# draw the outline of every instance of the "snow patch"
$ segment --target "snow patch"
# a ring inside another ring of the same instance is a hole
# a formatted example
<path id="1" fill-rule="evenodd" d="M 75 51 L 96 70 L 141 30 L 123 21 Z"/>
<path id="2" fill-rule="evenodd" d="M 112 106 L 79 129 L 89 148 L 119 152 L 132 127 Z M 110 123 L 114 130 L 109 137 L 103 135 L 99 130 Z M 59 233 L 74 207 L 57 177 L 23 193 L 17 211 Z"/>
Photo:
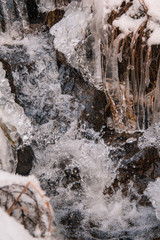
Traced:
<path id="1" fill-rule="evenodd" d="M 13 217 L 9 216 L 5 211 L 0 208 L 0 240 L 33 240 L 37 240 L 31 236 L 26 229 L 24 229 L 23 225 L 22 225 L 16 221 Z"/>

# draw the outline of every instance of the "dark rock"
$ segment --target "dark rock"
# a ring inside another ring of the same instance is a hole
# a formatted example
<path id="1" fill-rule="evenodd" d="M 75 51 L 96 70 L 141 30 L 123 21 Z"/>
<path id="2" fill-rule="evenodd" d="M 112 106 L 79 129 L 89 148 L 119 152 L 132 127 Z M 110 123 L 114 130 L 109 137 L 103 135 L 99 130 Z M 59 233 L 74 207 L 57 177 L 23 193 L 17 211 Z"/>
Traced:
<path id="1" fill-rule="evenodd" d="M 11 94 L 12 92 L 15 96 L 15 102 L 18 103 L 19 103 L 17 96 L 16 87 L 14 83 L 14 81 L 12 73 L 11 67 L 9 63 L 3 59 L 0 59 L 0 60 L 3 64 L 3 67 L 6 72 L 6 76 L 4 76 L 8 79 L 11 90 Z"/>
<path id="2" fill-rule="evenodd" d="M 93 86 L 84 80 L 80 72 L 70 66 L 62 65 L 59 70 L 60 74 L 61 87 L 63 95 L 64 94 L 68 94 L 75 97 L 81 103 L 85 106 L 85 108 L 80 118 L 81 121 L 87 121 L 90 127 L 92 127 L 97 131 L 99 131 L 105 123 L 104 112 L 105 107 L 107 103 L 106 101 L 106 97 L 104 93 L 98 90 Z"/>
<path id="3" fill-rule="evenodd" d="M 66 65 L 64 66 L 69 66 L 69 64 L 66 57 L 63 53 L 58 51 L 59 50 L 56 50 L 56 54 L 57 64 L 58 68 L 60 69 L 61 66 Z"/>
<path id="4" fill-rule="evenodd" d="M 55 24 L 59 22 L 63 17 L 65 12 L 63 9 L 56 9 L 53 11 L 48 12 L 45 18 L 44 23 L 45 24 L 47 25 L 49 29 Z"/>
<path id="5" fill-rule="evenodd" d="M 4 17 L 4 13 L 1 2 L 0 3 L 0 25 L 2 32 L 5 32 L 6 26 L 5 20 Z"/>
<path id="6" fill-rule="evenodd" d="M 71 212 L 67 212 L 65 216 L 61 218 L 60 224 L 64 225 L 67 232 L 67 237 L 74 239 L 80 239 L 81 229 L 81 223 L 84 218 L 81 212 L 77 210 Z"/>
<path id="7" fill-rule="evenodd" d="M 77 190 L 81 189 L 81 185 L 80 180 L 81 180 L 80 171 L 77 167 L 74 167 L 73 170 L 69 169 L 64 170 L 64 177 L 62 179 L 62 184 L 65 188 L 69 185 L 71 184 L 71 190 Z"/>
<path id="8" fill-rule="evenodd" d="M 31 22 L 37 19 L 38 15 L 38 8 L 35 0 L 28 0 L 26 1 L 27 7 L 28 15 L 30 22 Z"/>
<path id="9" fill-rule="evenodd" d="M 56 180 L 48 179 L 43 178 L 43 175 L 39 177 L 39 179 L 42 189 L 46 192 L 46 196 L 48 196 L 48 198 L 51 194 L 52 191 L 52 195 L 55 196 L 59 195 L 59 192 L 57 190 L 57 186 L 58 186 L 60 182 L 60 178 L 54 179 Z"/>
<path id="10" fill-rule="evenodd" d="M 29 146 L 25 146 L 22 148 L 17 150 L 17 156 L 18 160 L 16 172 L 17 173 L 21 175 L 25 176 L 29 175 L 29 173 L 32 168 L 32 163 L 35 157 L 34 154 L 32 147 L 28 145 Z"/>
<path id="11" fill-rule="evenodd" d="M 106 127 L 105 126 L 101 134 L 101 135 L 105 142 L 106 143 L 115 147 L 120 146 L 122 146 L 123 143 L 124 145 L 129 138 L 134 138 L 138 140 L 138 139 L 142 134 L 142 132 L 129 133 L 123 132 L 119 133 L 114 130 L 112 130 Z"/>
<path id="12" fill-rule="evenodd" d="M 94 52 L 93 49 L 94 43 L 94 39 L 92 35 L 89 35 L 88 37 L 85 46 L 86 44 L 86 58 L 88 61 L 92 61 L 93 59 Z"/>
<path id="13" fill-rule="evenodd" d="M 150 181 L 154 181 L 157 177 L 160 177 L 160 160 L 159 153 L 158 149 L 157 149 L 153 147 L 148 147 L 136 153 L 133 157 L 127 159 L 127 158 L 122 160 L 120 166 L 117 171 L 117 176 L 112 186 L 106 189 L 105 188 L 104 194 L 112 194 L 113 192 L 118 190 L 120 186 L 121 186 L 125 195 L 129 195 L 130 192 L 131 194 L 131 190 L 128 185 L 132 180 L 133 184 L 133 188 L 135 188 L 139 194 L 143 194 L 143 193 L 147 186 Z M 143 204 L 142 198 L 141 200 L 141 204 Z M 144 202 L 146 202 L 147 204 L 146 198 Z"/>

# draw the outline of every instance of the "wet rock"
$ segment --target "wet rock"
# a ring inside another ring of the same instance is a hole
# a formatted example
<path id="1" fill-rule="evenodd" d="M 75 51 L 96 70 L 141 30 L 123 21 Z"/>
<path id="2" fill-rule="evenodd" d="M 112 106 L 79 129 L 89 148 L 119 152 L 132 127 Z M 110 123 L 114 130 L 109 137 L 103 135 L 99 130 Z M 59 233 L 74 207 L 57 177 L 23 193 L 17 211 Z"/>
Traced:
<path id="1" fill-rule="evenodd" d="M 46 177 L 46 174 L 44 173 L 39 176 L 39 178 L 41 185 L 42 189 L 44 189 L 48 197 L 49 196 L 55 196 L 59 195 L 59 190 L 61 193 L 61 189 L 65 189 L 65 187 L 68 191 L 72 190 L 75 194 L 79 193 L 78 194 L 82 192 L 82 188 L 81 175 L 80 169 L 75 165 L 73 166 L 72 160 L 72 156 L 67 156 L 69 157 L 59 159 L 59 161 L 58 162 L 54 162 L 50 169 L 51 169 L 53 178 L 52 176 L 51 178 L 49 173 L 49 177 Z"/>
<path id="2" fill-rule="evenodd" d="M 8 79 L 11 90 L 11 94 L 12 92 L 15 96 L 15 102 L 18 103 L 17 93 L 16 90 L 16 86 L 15 86 L 13 77 L 11 67 L 9 63 L 3 59 L 0 59 L 0 60 L 3 64 L 3 68 L 6 72 L 6 74 L 5 78 L 6 78 Z"/>
<path id="3" fill-rule="evenodd" d="M 151 231 L 149 230 L 151 229 L 146 229 L 146 233 L 144 234 L 142 233 L 140 229 L 138 229 L 131 231 L 132 230 L 126 231 L 128 230 L 124 231 L 110 232 L 105 232 L 95 228 L 90 231 L 90 234 L 95 238 L 93 239 L 108 240 L 127 240 L 142 239 L 146 239 L 150 240 L 153 239 L 153 236 Z M 155 231 L 155 234 L 156 236 L 159 230 L 159 227 L 157 228 L 153 228 L 152 230 Z"/>
<path id="4" fill-rule="evenodd" d="M 34 154 L 32 147 L 28 145 L 29 146 L 25 146 L 22 148 L 17 150 L 17 155 L 18 161 L 17 165 L 16 172 L 17 173 L 21 175 L 25 176 L 29 175 L 29 173 L 32 168 L 32 164 L 35 157 Z"/>
<path id="5" fill-rule="evenodd" d="M 66 232 L 67 230 L 67 237 L 75 239 L 76 237 L 76 239 L 80 239 L 81 229 L 82 231 L 81 227 L 81 223 L 84 218 L 82 214 L 79 210 L 76 210 L 72 212 L 67 212 L 65 216 L 61 218 L 60 224 L 64 225 L 65 227 Z"/>
<path id="6" fill-rule="evenodd" d="M 30 23 L 33 23 L 37 20 L 38 16 L 38 7 L 35 0 L 27 0 L 26 2 L 28 14 L 29 19 Z"/>
<path id="7" fill-rule="evenodd" d="M 65 12 L 63 9 L 56 9 L 53 11 L 48 12 L 45 18 L 44 23 L 45 24 L 47 25 L 49 29 L 55 24 L 60 21 L 63 17 Z"/>
<path id="8" fill-rule="evenodd" d="M 114 147 L 118 147 L 124 145 L 126 142 L 127 141 L 131 142 L 131 139 L 135 139 L 137 143 L 139 137 L 142 135 L 142 132 L 138 132 L 138 131 L 134 133 L 121 132 L 121 133 L 116 132 L 114 129 L 110 129 L 106 127 L 104 127 L 103 132 L 102 130 L 101 135 L 107 145 L 112 145 Z"/>
<path id="9" fill-rule="evenodd" d="M 67 60 L 66 56 L 61 52 L 60 53 L 57 49 L 56 51 L 56 55 L 57 63 L 58 68 L 60 69 L 62 65 L 69 66 L 70 65 Z"/>
<path id="10" fill-rule="evenodd" d="M 143 194 L 143 193 L 147 186 L 150 181 L 154 181 L 157 177 L 160 177 L 160 160 L 159 153 L 158 149 L 157 149 L 153 147 L 146 147 L 146 148 L 138 152 L 130 158 L 125 158 L 121 161 L 120 166 L 117 171 L 117 175 L 112 186 L 108 188 L 105 189 L 104 194 L 111 194 L 116 191 L 121 187 L 123 192 L 126 196 L 130 194 L 132 190 L 129 186 L 130 182 L 134 182 L 132 187 L 136 189 L 139 194 Z M 143 204 L 143 202 L 141 199 L 141 204 Z M 146 204 L 146 199 L 144 201 Z"/>
<path id="11" fill-rule="evenodd" d="M 92 127 L 97 131 L 99 131 L 105 123 L 104 112 L 105 107 L 107 103 L 105 94 L 84 80 L 80 72 L 76 70 L 76 69 L 69 66 L 63 65 L 62 64 L 59 70 L 62 93 L 64 94 L 68 94 L 75 97 L 81 103 L 85 106 L 85 108 L 80 118 L 81 121 L 87 121 L 90 127 Z"/>
<path id="12" fill-rule="evenodd" d="M 74 170 L 68 169 L 64 170 L 64 176 L 62 180 L 62 184 L 65 188 L 69 185 L 71 185 L 71 190 L 77 190 L 81 189 L 81 184 L 80 179 L 81 181 L 80 170 L 76 167 L 74 168 L 72 169 Z"/>
<path id="13" fill-rule="evenodd" d="M 46 193 L 47 196 L 49 197 L 52 191 L 53 196 L 55 196 L 59 195 L 58 191 L 57 190 L 58 185 L 59 187 L 60 181 L 60 177 L 54 180 L 50 179 L 47 179 L 43 178 L 43 173 L 39 178 L 40 183 L 42 188 Z"/>

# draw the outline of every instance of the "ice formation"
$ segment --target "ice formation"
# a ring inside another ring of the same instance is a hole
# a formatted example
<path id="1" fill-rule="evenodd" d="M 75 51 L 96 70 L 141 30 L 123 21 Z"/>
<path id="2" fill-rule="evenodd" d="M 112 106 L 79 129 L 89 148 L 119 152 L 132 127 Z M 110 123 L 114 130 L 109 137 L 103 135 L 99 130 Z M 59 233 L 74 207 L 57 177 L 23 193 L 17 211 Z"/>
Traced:
<path id="1" fill-rule="evenodd" d="M 159 111 L 159 101 L 155 100 L 159 94 L 157 94 L 159 83 L 159 75 L 156 70 L 157 79 L 153 79 L 157 82 L 157 89 L 149 88 L 153 81 L 151 76 L 153 69 L 151 68 L 155 60 L 151 56 L 151 45 L 159 44 L 159 25 L 158 21 L 159 3 L 156 1 L 150 5 L 150 1 L 125 1 L 127 7 L 125 12 L 122 12 L 123 1 L 98 1 L 83 1 L 82 4 L 74 2 L 68 6 L 65 16 L 61 21 L 53 26 L 50 31 L 55 37 L 54 41 L 55 47 L 66 55 L 67 59 L 74 67 L 82 69 L 85 68 L 85 74 L 87 71 L 89 80 L 97 87 L 103 87 L 112 110 L 112 115 L 114 126 L 117 130 L 126 130 L 131 131 L 137 129 L 144 129 L 151 125 L 152 122 L 156 122 L 155 113 Z M 95 58 L 91 63 L 94 67 L 95 71 L 92 70 L 92 67 L 85 66 L 85 53 L 81 54 L 78 49 L 80 45 L 86 44 L 87 38 L 84 37 L 87 32 L 89 28 L 94 39 L 93 48 Z M 119 70 L 119 66 L 125 62 L 127 67 L 122 74 Z M 137 41 L 142 41 L 142 46 L 146 44 L 146 48 L 144 47 L 137 49 Z M 131 46 L 127 56 L 125 53 L 127 43 Z M 116 29 L 120 30 L 121 34 L 117 35 Z M 135 54 L 137 54 L 138 62 L 135 57 Z M 145 67 L 145 71 L 141 70 Z M 144 59 L 141 58 L 144 54 Z M 149 36 L 145 33 L 148 32 Z"/>
<path id="2" fill-rule="evenodd" d="M 158 66 L 156 77 L 156 85 L 154 89 L 146 88 L 150 85 L 151 48 L 151 44 L 159 44 L 159 17 L 158 13 L 159 5 L 158 1 L 151 2 L 146 0 L 144 6 L 143 1 L 125 1 L 129 9 L 120 16 L 110 18 L 111 13 L 118 14 L 121 8 L 122 0 L 95 0 L 71 1 L 63 1 L 65 12 L 63 19 L 54 25 L 50 30 L 51 36 L 45 32 L 31 32 L 27 33 L 29 24 L 27 23 L 26 10 L 18 0 L 14 1 L 18 6 L 20 14 L 18 18 L 14 20 L 15 27 L 11 27 L 13 22 L 12 15 L 7 9 L 6 1 L 2 0 L 0 5 L 4 10 L 6 25 L 0 37 L 0 48 L 2 57 L 13 67 L 12 72 L 14 83 L 18 87 L 19 101 L 22 107 L 15 103 L 15 95 L 11 93 L 11 89 L 2 64 L 0 64 L 0 139 L 1 169 L 11 172 L 15 171 L 12 147 L 18 147 L 18 141 L 21 137 L 24 144 L 31 144 L 37 159 L 31 172 L 39 178 L 41 185 L 51 197 L 52 204 L 55 209 L 56 223 L 64 235 L 70 230 L 67 224 L 70 220 L 75 235 L 87 240 L 91 236 L 95 239 L 117 239 L 130 237 L 136 240 L 144 240 L 146 235 L 150 239 L 154 238 L 154 231 L 159 225 L 159 200 L 158 195 L 159 179 L 154 183 L 150 183 L 146 192 L 156 210 L 157 219 L 152 207 L 140 206 L 138 202 L 140 197 L 130 181 L 129 187 L 135 195 L 135 199 L 131 200 L 131 196 L 123 195 L 121 186 L 115 194 L 106 196 L 102 191 L 113 183 L 117 175 L 117 170 L 120 164 L 110 159 L 110 152 L 118 149 L 107 146 L 101 138 L 99 134 L 88 128 L 84 121 L 80 128 L 78 120 L 85 106 L 72 96 L 66 94 L 62 94 L 55 49 L 64 54 L 71 66 L 82 71 L 83 78 L 105 92 L 109 104 L 106 107 L 106 111 L 110 108 L 112 115 L 108 121 L 111 127 L 119 131 L 127 131 L 148 128 L 139 140 L 139 147 L 144 148 L 148 146 L 154 146 L 159 148 L 159 96 L 160 91 L 159 87 L 160 75 Z M 20 183 L 24 186 L 29 181 L 35 182 L 39 190 L 39 184 L 33 177 L 23 178 L 1 172 L 0 188 Z M 138 29 L 142 30 L 144 26 L 151 32 L 149 38 L 145 39 L 145 32 L 141 31 L 142 39 L 146 43 L 147 49 L 144 63 L 142 58 L 144 49 L 135 49 L 139 36 Z M 54 11 L 56 6 L 54 1 L 36 0 L 40 11 L 45 12 Z M 119 64 L 123 63 L 124 57 L 127 57 L 126 68 L 123 75 L 119 76 Z M 136 68 L 135 51 L 141 56 L 138 67 L 142 70 L 139 79 Z M 124 47 L 127 43 L 127 37 L 132 51 L 124 55 Z M 125 143 L 130 144 L 136 142 L 136 138 L 129 138 Z M 0 210 L 7 222 L 12 221 L 5 213 Z M 24 234 L 28 240 L 28 235 L 17 225 L 16 229 Z M 32 229 L 32 233 L 38 237 L 39 229 Z M 86 43 L 89 49 L 88 60 L 86 56 Z M 41 205 L 41 197 L 33 190 Z M 122 32 L 117 35 L 116 28 Z M 30 200 L 23 196 L 21 200 Z M 45 224 L 46 216 L 42 216 Z M 16 225 L 14 219 L 12 225 Z M 0 229 L 4 226 L 0 223 Z"/>

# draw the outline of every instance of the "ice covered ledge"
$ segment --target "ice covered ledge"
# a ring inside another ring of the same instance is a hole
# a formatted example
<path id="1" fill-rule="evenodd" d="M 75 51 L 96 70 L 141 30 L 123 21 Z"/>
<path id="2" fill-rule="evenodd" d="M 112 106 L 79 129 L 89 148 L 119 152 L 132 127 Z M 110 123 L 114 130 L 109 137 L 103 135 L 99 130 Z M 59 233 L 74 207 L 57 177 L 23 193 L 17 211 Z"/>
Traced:
<path id="1" fill-rule="evenodd" d="M 137 129 L 144 129 L 148 127 L 159 118 L 159 60 L 157 60 L 155 52 L 159 53 L 159 22 L 159 18 L 156 11 L 159 7 L 159 2 L 155 0 L 151 5 L 149 1 L 140 2 L 138 1 L 104 1 L 94 1 L 84 1 L 80 3 L 74 1 L 69 4 L 63 19 L 51 28 L 50 32 L 54 37 L 55 48 L 66 56 L 67 61 L 74 67 L 82 72 L 84 78 L 91 82 L 98 88 L 102 89 L 106 93 L 106 97 L 110 105 L 105 109 L 111 112 L 112 117 L 107 120 L 107 124 L 119 131 L 134 131 Z"/>

